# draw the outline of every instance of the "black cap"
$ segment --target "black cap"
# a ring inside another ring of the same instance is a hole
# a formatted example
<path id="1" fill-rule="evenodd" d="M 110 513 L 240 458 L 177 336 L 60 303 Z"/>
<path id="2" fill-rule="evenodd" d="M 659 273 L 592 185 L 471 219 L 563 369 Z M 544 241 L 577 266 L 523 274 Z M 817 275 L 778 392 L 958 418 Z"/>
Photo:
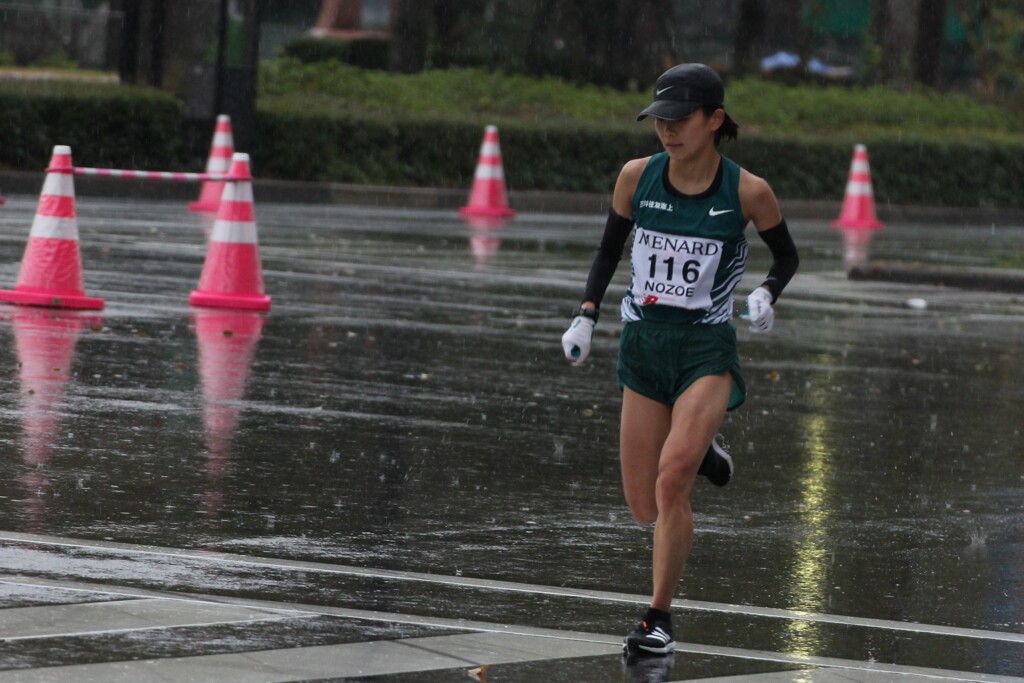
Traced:
<path id="1" fill-rule="evenodd" d="M 637 122 L 649 116 L 669 120 L 679 120 L 685 118 L 698 108 L 709 105 L 722 108 L 724 104 L 724 85 L 718 74 L 711 68 L 703 64 L 692 63 L 678 65 L 668 70 L 659 77 L 654 87 L 654 102 L 637 116 Z"/>

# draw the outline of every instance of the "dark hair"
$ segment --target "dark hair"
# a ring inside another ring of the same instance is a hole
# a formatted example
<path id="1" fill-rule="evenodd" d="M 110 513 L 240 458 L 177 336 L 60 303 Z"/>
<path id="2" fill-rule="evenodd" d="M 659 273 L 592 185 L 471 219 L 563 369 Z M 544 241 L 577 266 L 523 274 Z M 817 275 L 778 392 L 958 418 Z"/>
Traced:
<path id="1" fill-rule="evenodd" d="M 730 140 L 734 140 L 738 138 L 739 125 L 726 113 L 722 124 L 715 133 L 714 142 L 717 147 L 723 139 Z M 723 107 L 712 105 L 705 105 L 701 108 L 706 117 L 712 116 L 716 110 L 720 109 Z"/>

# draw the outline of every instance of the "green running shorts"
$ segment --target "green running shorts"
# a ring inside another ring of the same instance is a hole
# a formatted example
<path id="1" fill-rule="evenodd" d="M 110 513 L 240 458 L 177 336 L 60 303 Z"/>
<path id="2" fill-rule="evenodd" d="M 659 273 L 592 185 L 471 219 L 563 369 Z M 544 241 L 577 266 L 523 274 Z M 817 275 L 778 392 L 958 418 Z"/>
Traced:
<path id="1" fill-rule="evenodd" d="M 619 389 L 626 387 L 652 400 L 671 406 L 690 385 L 700 377 L 730 373 L 733 380 L 727 410 L 732 411 L 745 401 L 746 389 L 739 362 L 736 332 L 731 324 L 679 324 L 645 321 L 637 321 L 624 324 L 620 338 L 617 372 Z"/>

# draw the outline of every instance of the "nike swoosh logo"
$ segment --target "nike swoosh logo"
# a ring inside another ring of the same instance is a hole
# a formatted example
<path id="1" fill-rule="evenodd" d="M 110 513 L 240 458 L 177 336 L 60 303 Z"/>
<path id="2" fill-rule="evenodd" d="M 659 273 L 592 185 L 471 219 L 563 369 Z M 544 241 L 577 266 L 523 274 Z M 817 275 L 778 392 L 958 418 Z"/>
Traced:
<path id="1" fill-rule="evenodd" d="M 735 211 L 730 209 L 728 210 L 716 210 L 713 206 L 709 211 L 709 216 L 713 217 L 724 214 L 729 213 Z"/>
<path id="2" fill-rule="evenodd" d="M 674 86 L 669 86 L 667 87 L 656 91 L 655 96 L 659 96 L 664 92 L 670 89 L 674 88 Z"/>

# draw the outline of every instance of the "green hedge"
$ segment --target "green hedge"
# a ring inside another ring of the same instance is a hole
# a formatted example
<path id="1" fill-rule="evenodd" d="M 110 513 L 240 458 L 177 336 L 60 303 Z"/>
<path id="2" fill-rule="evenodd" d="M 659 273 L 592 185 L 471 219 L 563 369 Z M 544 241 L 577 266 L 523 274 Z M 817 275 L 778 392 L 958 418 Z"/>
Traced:
<path id="1" fill-rule="evenodd" d="M 257 149 L 253 151 L 258 174 L 270 177 L 351 183 L 452 187 L 470 186 L 483 130 L 478 125 L 464 122 L 420 120 L 401 121 L 265 107 L 260 111 Z M 927 206 L 1024 207 L 1019 178 L 1024 177 L 1024 143 L 1005 143 L 875 137 L 856 140 L 868 146 L 876 202 Z M 506 181 L 510 190 L 549 190 L 609 193 L 624 161 L 660 151 L 654 133 L 645 126 L 633 131 L 584 126 L 532 125 L 511 122 L 500 125 L 500 138 Z M 749 135 L 723 146 L 723 152 L 754 173 L 768 179 L 781 199 L 842 199 L 853 153 L 853 139 L 820 139 Z"/>
<path id="2" fill-rule="evenodd" d="M 287 43 L 280 48 L 281 56 L 293 58 L 304 64 L 333 61 L 365 69 L 388 69 L 390 55 L 390 39 L 380 37 L 368 37 L 353 39 L 333 39 L 305 37 Z"/>
<path id="3" fill-rule="evenodd" d="M 740 141 L 723 146 L 723 151 L 751 171 L 768 179 L 781 199 L 842 199 L 855 141 L 868 146 L 877 202 L 882 204 L 1013 208 L 1024 207 L 1019 178 L 1024 178 L 1024 142 L 948 137 L 936 138 L 876 134 L 862 138 L 759 135 L 741 130 Z M 268 98 L 261 103 L 252 153 L 254 174 L 263 178 L 369 184 L 462 188 L 470 187 L 483 131 L 479 120 L 413 116 L 402 118 L 341 110 L 333 99 L 309 97 L 300 101 Z M 46 166 L 54 144 L 70 144 L 76 164 L 160 170 L 198 169 L 194 158 L 207 150 L 188 150 L 189 139 L 207 145 L 213 129 L 196 134 L 179 101 L 157 91 L 105 85 L 0 83 L 0 104 L 4 125 L 0 126 L 0 167 L 38 171 Z M 507 184 L 511 191 L 538 190 L 609 193 L 625 160 L 659 151 L 651 125 L 605 126 L 593 123 L 498 121 Z"/>
<path id="4" fill-rule="evenodd" d="M 260 173 L 280 178 L 355 183 L 450 187 L 464 187 L 471 183 L 483 132 L 479 126 L 465 122 L 429 120 L 402 121 L 263 108 L 260 113 L 254 164 L 258 163 Z M 650 153 L 652 140 L 618 131 L 602 131 L 596 128 L 541 127 L 507 123 L 500 128 L 503 161 L 510 188 L 596 192 L 608 192 L 627 153 Z"/>
<path id="5" fill-rule="evenodd" d="M 182 143 L 184 108 L 175 98 L 162 92 L 101 83 L 0 81 L 0 110 L 2 117 L 0 128 L 0 166 L 33 170 L 45 168 L 56 144 L 71 145 L 74 161 L 82 165 L 172 170 L 182 169 L 184 152 Z"/>

